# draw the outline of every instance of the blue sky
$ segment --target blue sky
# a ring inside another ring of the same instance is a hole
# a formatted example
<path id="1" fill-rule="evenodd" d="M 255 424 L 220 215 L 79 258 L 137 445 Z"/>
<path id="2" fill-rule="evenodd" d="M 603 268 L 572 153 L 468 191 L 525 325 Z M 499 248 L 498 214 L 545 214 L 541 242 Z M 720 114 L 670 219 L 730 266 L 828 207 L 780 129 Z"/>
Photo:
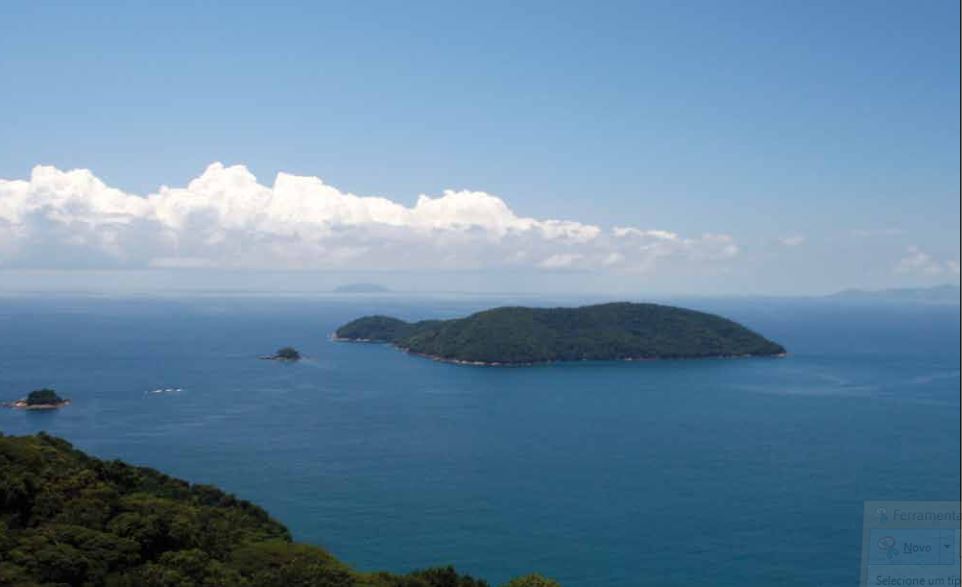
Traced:
<path id="1" fill-rule="evenodd" d="M 346 193 L 384 197 L 411 208 L 420 193 L 439 198 L 445 189 L 479 191 L 499 197 L 520 218 L 567 220 L 604 229 L 624 226 L 671 232 L 686 242 L 634 267 L 603 266 L 599 260 L 633 251 L 609 243 L 586 252 L 569 244 L 556 249 L 523 241 L 549 289 L 578 288 L 585 272 L 640 292 L 811 293 L 850 287 L 882 287 L 957 282 L 959 253 L 959 6 L 957 2 L 613 2 L 409 2 L 283 3 L 279 6 L 207 3 L 3 3 L 0 7 L 0 80 L 0 179 L 28 180 L 35 165 L 88 169 L 107 185 L 133 194 L 153 194 L 160 185 L 185 186 L 213 161 L 243 165 L 268 187 L 278 172 L 319 177 Z M 63 247 L 50 249 L 45 262 L 3 249 L 0 237 L 0 270 L 73 268 Z M 470 270 L 490 274 L 503 290 L 528 261 L 505 267 L 493 262 L 494 255 L 465 252 Z M 730 236 L 738 254 L 700 253 L 704 234 Z M 49 234 L 73 230 L 46 220 L 30 225 L 32 242 L 50 242 Z M 325 264 L 306 268 L 320 276 L 346 267 Z M 154 255 L 144 252 L 119 264 L 128 269 Z M 362 240 L 367 251 L 379 232 L 366 231 Z M 352 269 L 385 270 L 360 259 Z M 451 271 L 450 259 L 437 262 L 437 271 Z M 432 272 L 430 262 L 410 269 Z"/>

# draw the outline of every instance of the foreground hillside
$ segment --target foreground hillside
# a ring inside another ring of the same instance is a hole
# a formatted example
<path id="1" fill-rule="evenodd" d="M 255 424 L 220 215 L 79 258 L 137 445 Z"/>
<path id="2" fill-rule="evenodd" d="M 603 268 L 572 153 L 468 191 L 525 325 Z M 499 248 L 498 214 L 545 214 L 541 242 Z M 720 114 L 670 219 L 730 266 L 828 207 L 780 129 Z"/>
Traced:
<path id="1" fill-rule="evenodd" d="M 334 332 L 337 340 L 387 342 L 410 352 L 444 360 L 483 364 L 526 364 L 558 361 L 725 357 L 736 356 L 772 356 L 786 353 L 784 348 L 737 323 L 716 315 L 680 308 L 654 304 L 611 303 L 575 308 L 540 308 L 506 307 L 483 311 L 461 319 L 425 321 L 410 323 L 386 316 L 368 316 L 348 323 Z"/>
<path id="2" fill-rule="evenodd" d="M 486 582 L 456 573 L 452 568 L 435 568 L 403 575 L 356 572 L 319 547 L 292 542 L 289 531 L 260 508 L 210 486 L 190 484 L 147 468 L 91 458 L 60 439 L 46 435 L 11 437 L 0 435 L 0 585 L 21 587 L 36 586 L 183 587 L 193 586 L 306 587 L 487 587 Z M 509 587 L 558 587 L 555 583 L 534 575 L 511 581 Z"/>

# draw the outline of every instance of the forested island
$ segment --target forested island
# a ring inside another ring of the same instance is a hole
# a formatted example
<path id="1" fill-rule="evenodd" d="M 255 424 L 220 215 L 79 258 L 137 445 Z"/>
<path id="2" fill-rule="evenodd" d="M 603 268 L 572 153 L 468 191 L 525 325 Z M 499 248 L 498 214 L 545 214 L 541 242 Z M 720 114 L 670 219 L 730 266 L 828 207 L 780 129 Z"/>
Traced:
<path id="1" fill-rule="evenodd" d="M 0 585 L 16 587 L 59 586 L 162 587 L 215 586 L 248 587 L 488 587 L 485 581 L 461 574 L 448 566 L 401 574 L 356 571 L 320 547 L 293 542 L 289 530 L 255 505 L 207 485 L 194 485 L 148 468 L 136 467 L 117 461 L 102 461 L 74 449 L 67 441 L 41 433 L 34 436 L 12 437 L 0 434 Z M 505 587 L 559 587 L 557 583 L 534 574 L 510 581 Z"/>
<path id="2" fill-rule="evenodd" d="M 439 360 L 478 365 L 523 365 L 562 361 L 670 359 L 785 355 L 785 348 L 735 322 L 713 314 L 659 304 L 619 302 L 571 308 L 502 307 L 476 313 L 460 319 L 407 322 L 387 316 L 366 316 L 339 327 L 332 338 L 343 341 L 389 343 L 405 351 Z"/>

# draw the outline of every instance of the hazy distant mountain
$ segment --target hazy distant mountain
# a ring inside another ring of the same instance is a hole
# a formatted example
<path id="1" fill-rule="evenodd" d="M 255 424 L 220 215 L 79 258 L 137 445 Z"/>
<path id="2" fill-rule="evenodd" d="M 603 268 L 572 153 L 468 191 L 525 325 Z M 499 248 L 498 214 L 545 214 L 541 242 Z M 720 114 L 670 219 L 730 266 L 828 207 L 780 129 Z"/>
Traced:
<path id="1" fill-rule="evenodd" d="M 379 284 L 367 283 L 352 283 L 336 287 L 333 291 L 337 293 L 385 293 L 390 292 L 390 289 Z"/>
<path id="2" fill-rule="evenodd" d="M 874 290 L 849 289 L 827 296 L 836 299 L 859 301 L 895 301 L 933 303 L 959 303 L 960 291 L 959 286 L 946 284 L 927 288 L 901 288 Z"/>

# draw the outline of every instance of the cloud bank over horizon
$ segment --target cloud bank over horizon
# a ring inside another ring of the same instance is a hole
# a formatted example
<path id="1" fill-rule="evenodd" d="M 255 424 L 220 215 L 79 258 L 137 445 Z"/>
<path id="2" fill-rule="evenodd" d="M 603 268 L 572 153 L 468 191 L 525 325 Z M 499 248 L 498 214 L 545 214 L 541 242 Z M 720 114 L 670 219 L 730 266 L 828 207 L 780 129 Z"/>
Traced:
<path id="1" fill-rule="evenodd" d="M 947 274 L 958 276 L 960 272 L 960 268 L 958 260 L 950 259 L 942 260 L 938 260 L 914 244 L 907 247 L 905 256 L 900 259 L 895 267 L 895 272 L 906 274 L 918 274 L 930 276 L 938 276 Z"/>
<path id="2" fill-rule="evenodd" d="M 319 178 L 278 173 L 272 186 L 262 185 L 245 166 L 214 163 L 183 188 L 164 187 L 144 197 L 110 187 L 88 170 L 63 171 L 51 166 L 35 166 L 28 180 L 0 180 L 0 267 L 34 269 L 160 268 L 428 270 L 527 268 L 546 271 L 597 270 L 644 273 L 665 265 L 696 268 L 737 257 L 740 248 L 729 234 L 705 234 L 687 237 L 668 230 L 618 226 L 607 229 L 578 221 L 530 218 L 517 215 L 504 200 L 482 191 L 448 190 L 436 197 L 421 195 L 411 208 L 386 198 L 356 196 L 326 184 Z"/>

